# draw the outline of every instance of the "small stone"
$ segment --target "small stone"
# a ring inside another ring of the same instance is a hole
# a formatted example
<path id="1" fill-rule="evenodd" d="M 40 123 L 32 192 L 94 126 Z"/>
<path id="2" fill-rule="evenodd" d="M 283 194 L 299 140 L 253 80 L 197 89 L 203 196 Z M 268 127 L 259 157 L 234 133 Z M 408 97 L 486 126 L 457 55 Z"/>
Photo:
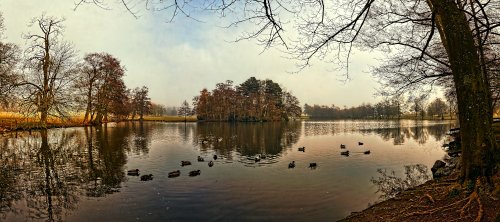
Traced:
<path id="1" fill-rule="evenodd" d="M 446 166 L 446 163 L 440 160 L 436 160 L 436 161 L 431 169 L 431 170 L 433 174 L 434 177 L 435 175 L 435 174 L 438 170 L 438 169 L 442 168 Z"/>

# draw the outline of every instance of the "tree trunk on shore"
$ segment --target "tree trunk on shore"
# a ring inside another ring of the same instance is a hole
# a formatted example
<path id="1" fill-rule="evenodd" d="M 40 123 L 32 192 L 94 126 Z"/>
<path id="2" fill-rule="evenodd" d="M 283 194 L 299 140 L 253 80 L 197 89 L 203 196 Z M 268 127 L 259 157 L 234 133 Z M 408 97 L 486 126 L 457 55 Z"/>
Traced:
<path id="1" fill-rule="evenodd" d="M 460 10 L 455 2 L 450 0 L 428 0 L 427 2 L 436 16 L 436 26 L 439 31 L 440 37 L 448 55 L 451 66 L 455 86 L 457 94 L 462 152 L 461 167 L 461 175 L 463 180 L 473 180 L 479 176 L 484 176 L 489 177 L 498 160 L 499 153 L 492 130 L 492 108 L 491 97 L 488 85 L 486 73 L 481 68 L 481 61 L 478 52 L 478 47 L 474 41 L 474 36 L 470 28 L 464 11 Z"/>

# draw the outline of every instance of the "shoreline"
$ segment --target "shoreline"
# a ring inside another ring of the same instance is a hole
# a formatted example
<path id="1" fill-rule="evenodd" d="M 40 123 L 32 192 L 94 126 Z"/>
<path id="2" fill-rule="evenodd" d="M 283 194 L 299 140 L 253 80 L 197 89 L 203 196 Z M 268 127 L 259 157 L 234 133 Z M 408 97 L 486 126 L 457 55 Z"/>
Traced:
<path id="1" fill-rule="evenodd" d="M 363 210 L 358 212 L 352 212 L 346 217 L 338 221 L 346 222 L 349 221 L 462 221 L 500 221 L 500 165 L 497 166 L 489 184 L 483 181 L 477 180 L 475 184 L 463 184 L 460 180 L 460 157 L 452 155 L 457 150 L 448 150 L 449 158 L 445 158 L 446 165 L 438 169 L 432 179 L 418 186 L 401 191 L 393 197 L 374 204 Z M 492 125 L 497 142 L 500 138 L 500 121 L 495 121 Z"/>

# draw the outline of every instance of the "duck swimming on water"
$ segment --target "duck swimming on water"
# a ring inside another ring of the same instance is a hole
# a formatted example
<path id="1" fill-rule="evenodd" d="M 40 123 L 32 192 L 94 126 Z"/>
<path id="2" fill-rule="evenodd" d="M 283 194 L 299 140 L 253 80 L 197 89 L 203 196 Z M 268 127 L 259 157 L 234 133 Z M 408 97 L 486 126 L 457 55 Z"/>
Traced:
<path id="1" fill-rule="evenodd" d="M 189 172 L 189 176 L 193 177 L 194 176 L 200 175 L 200 170 L 193 170 L 195 171 L 191 171 Z"/>
<path id="2" fill-rule="evenodd" d="M 180 176 L 180 171 L 178 170 L 170 172 L 169 171 L 168 176 L 169 178 L 176 177 Z"/>
<path id="3" fill-rule="evenodd" d="M 204 158 L 200 156 L 197 157 L 198 162 L 204 162 Z"/>
<path id="4" fill-rule="evenodd" d="M 127 175 L 134 176 L 139 176 L 139 169 L 135 169 L 133 170 L 129 170 L 127 171 Z"/>
<path id="5" fill-rule="evenodd" d="M 181 161 L 181 166 L 191 165 L 191 162 L 189 161 Z"/>
<path id="6" fill-rule="evenodd" d="M 341 149 L 345 149 L 346 147 L 346 145 L 342 144 L 340 146 Z"/>
<path id="7" fill-rule="evenodd" d="M 293 161 L 289 163 L 288 168 L 294 168 L 295 166 L 295 161 Z"/>
<path id="8" fill-rule="evenodd" d="M 209 167 L 212 167 L 214 164 L 213 160 L 212 162 L 211 160 L 208 164 Z"/>
<path id="9" fill-rule="evenodd" d="M 144 175 L 140 177 L 141 181 L 146 181 L 153 180 L 153 175 L 151 174 L 147 174 L 149 175 Z"/>
<path id="10" fill-rule="evenodd" d="M 341 155 L 348 156 L 349 156 L 349 151 L 347 150 L 348 151 L 343 151 L 342 150 Z"/>

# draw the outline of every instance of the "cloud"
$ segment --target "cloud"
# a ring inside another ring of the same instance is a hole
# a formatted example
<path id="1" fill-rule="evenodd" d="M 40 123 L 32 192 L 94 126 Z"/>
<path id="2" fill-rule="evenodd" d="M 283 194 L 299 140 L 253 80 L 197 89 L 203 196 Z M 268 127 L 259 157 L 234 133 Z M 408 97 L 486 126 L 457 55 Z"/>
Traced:
<path id="1" fill-rule="evenodd" d="M 120 59 L 127 70 L 125 80 L 128 87 L 132 88 L 144 85 L 150 87 L 150 95 L 153 101 L 171 106 L 179 106 L 184 99 L 189 101 L 203 88 L 213 89 L 217 83 L 232 79 L 237 85 L 252 76 L 261 79 L 269 78 L 279 83 L 298 97 L 302 104 L 329 104 L 353 106 L 374 100 L 373 94 L 377 85 L 371 75 L 367 73 L 370 65 L 376 64 L 373 54 L 357 51 L 351 59 L 350 80 L 346 82 L 340 80 L 344 71 L 333 71 L 332 65 L 326 62 L 314 61 L 313 66 L 295 74 L 289 72 L 296 70 L 295 61 L 287 59 L 283 53 L 276 49 L 272 48 L 262 53 L 262 47 L 256 44 L 256 40 L 233 42 L 246 27 L 231 29 L 221 28 L 224 21 L 220 21 L 216 16 L 203 17 L 203 22 L 198 22 L 191 19 L 179 18 L 172 23 L 167 23 L 169 17 L 161 12 L 152 13 L 142 12 L 140 17 L 136 19 L 120 6 L 110 6 L 113 10 L 104 10 L 92 5 L 86 5 L 73 12 L 74 2 L 65 0 L 41 0 L 33 1 L 4 0 L 0 3 L 5 19 L 7 41 L 22 45 L 26 43 L 21 38 L 21 33 L 28 32 L 27 23 L 32 17 L 41 15 L 45 11 L 48 15 L 66 17 L 64 39 L 73 43 L 81 54 L 93 52 L 107 52 Z"/>

